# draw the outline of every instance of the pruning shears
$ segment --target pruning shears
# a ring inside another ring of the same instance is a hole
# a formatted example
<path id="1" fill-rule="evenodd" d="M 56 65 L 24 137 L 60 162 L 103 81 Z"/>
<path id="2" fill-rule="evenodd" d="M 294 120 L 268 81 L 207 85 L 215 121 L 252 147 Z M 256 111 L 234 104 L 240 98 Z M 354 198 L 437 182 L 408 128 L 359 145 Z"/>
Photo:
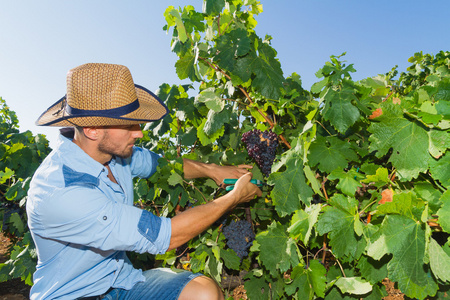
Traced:
<path id="1" fill-rule="evenodd" d="M 224 184 L 231 184 L 226 187 L 226 191 L 230 191 L 234 189 L 234 185 L 238 179 L 224 179 Z M 262 181 L 257 179 L 252 179 L 250 182 L 258 186 L 258 187 L 262 187 L 263 185 L 267 185 Z"/>

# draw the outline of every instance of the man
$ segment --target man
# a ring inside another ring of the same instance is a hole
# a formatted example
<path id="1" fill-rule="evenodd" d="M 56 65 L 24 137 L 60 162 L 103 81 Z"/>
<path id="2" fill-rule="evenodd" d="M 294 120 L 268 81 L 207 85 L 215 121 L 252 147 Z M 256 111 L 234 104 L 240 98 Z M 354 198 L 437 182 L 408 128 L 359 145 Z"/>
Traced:
<path id="1" fill-rule="evenodd" d="M 134 84 L 129 70 L 125 66 L 108 64 L 86 64 L 70 70 L 67 77 L 67 94 L 39 117 L 36 124 L 47 126 L 74 127 L 73 138 L 60 136 L 59 143 L 43 162 L 33 177 L 28 194 L 27 209 L 29 227 L 36 245 L 38 260 L 30 299 L 224 299 L 221 290 L 213 280 L 205 276 L 184 271 L 176 272 L 166 269 L 155 269 L 144 272 L 134 269 L 124 251 L 162 253 L 180 246 L 206 229 L 222 215 L 239 204 L 261 195 L 261 191 L 250 182 L 252 176 L 247 170 L 250 166 L 221 166 L 184 159 L 184 176 L 188 179 L 210 176 L 218 185 L 226 178 L 240 178 L 231 192 L 207 204 L 192 208 L 170 219 L 156 216 L 147 211 L 133 206 L 133 176 L 144 178 L 151 176 L 156 170 L 158 155 L 146 149 L 134 147 L 135 140 L 143 136 L 139 124 L 159 120 L 167 114 L 168 109 L 154 94 L 142 87 Z"/>

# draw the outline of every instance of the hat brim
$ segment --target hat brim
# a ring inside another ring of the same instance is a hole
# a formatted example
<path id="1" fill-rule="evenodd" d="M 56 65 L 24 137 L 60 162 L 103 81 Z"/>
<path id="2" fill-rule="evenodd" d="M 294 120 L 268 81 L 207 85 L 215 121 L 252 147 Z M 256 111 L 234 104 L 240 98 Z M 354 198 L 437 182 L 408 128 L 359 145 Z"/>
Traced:
<path id="1" fill-rule="evenodd" d="M 167 107 L 155 94 L 143 87 L 135 84 L 139 105 L 139 107 L 131 112 L 123 115 L 110 117 L 107 112 L 102 116 L 92 115 L 94 116 L 85 115 L 81 116 L 69 114 L 65 108 L 66 103 L 65 96 L 51 106 L 40 116 L 36 122 L 36 125 L 41 126 L 53 126 L 57 127 L 78 126 L 82 127 L 93 126 L 112 126 L 138 124 L 156 121 L 161 119 L 168 114 L 169 111 Z"/>

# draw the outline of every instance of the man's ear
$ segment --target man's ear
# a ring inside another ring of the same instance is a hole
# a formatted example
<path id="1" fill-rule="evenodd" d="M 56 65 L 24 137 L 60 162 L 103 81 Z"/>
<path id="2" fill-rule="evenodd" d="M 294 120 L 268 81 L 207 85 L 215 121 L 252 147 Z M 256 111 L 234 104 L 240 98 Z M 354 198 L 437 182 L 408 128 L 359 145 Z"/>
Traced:
<path id="1" fill-rule="evenodd" d="M 99 127 L 84 127 L 83 130 L 84 135 L 89 139 L 92 140 L 98 140 L 101 136 L 103 133 L 103 129 Z"/>

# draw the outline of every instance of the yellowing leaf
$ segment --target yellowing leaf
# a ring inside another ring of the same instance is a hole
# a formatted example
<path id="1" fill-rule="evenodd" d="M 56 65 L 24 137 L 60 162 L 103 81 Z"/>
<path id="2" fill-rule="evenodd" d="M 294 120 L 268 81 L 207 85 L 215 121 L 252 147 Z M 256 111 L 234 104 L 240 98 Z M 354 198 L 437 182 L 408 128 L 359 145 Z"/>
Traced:
<path id="1" fill-rule="evenodd" d="M 378 117 L 382 115 L 383 113 L 382 108 L 377 108 L 369 117 L 369 119 L 373 119 Z"/>
<path id="2" fill-rule="evenodd" d="M 378 203 L 379 204 L 383 204 L 387 202 L 392 202 L 393 198 L 393 190 L 391 189 L 386 189 L 381 192 L 382 198 Z"/>

